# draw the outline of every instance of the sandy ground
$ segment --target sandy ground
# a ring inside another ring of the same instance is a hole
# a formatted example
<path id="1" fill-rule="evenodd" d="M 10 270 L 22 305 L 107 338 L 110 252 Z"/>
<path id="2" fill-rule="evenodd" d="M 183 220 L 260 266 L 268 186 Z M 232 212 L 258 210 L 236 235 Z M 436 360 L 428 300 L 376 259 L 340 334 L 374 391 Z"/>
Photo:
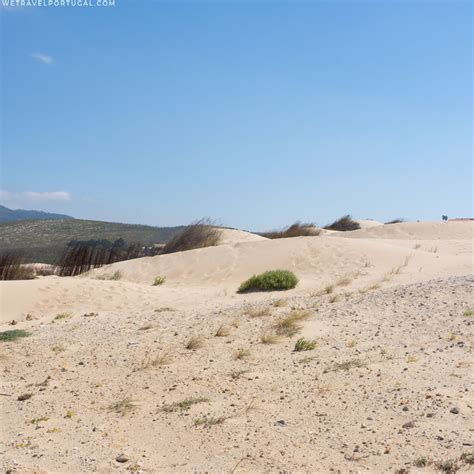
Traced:
<path id="1" fill-rule="evenodd" d="M 12 342 L 0 342 L 1 468 L 15 472 L 326 472 L 432 472 L 450 459 L 466 472 L 472 465 L 456 459 L 473 452 L 472 393 L 473 291 L 472 222 L 373 224 L 358 231 L 272 241 L 238 231 L 227 230 L 222 246 L 119 263 L 76 278 L 43 277 L 33 281 L 1 282 L 1 331 L 16 328 L 31 331 L 31 336 Z M 254 273 L 277 268 L 293 270 L 301 280 L 296 290 L 236 295 L 238 284 Z M 295 334 L 274 339 L 277 322 L 295 312 L 302 317 Z M 316 340 L 317 346 L 311 351 L 294 352 L 295 341 L 301 337 Z M 121 281 L 97 280 L 121 271 Z M 193 349 L 185 347 L 194 336 L 203 346 Z M 151 286 L 157 275 L 167 277 L 163 286 Z M 170 405 L 182 401 L 197 402 L 187 407 Z"/>

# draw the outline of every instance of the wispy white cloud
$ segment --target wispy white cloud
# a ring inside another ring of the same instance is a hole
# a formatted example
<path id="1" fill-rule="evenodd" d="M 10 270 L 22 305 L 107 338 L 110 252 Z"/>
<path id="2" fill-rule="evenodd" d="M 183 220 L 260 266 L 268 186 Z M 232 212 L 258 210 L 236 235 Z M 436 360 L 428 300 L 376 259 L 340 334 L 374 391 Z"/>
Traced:
<path id="1" fill-rule="evenodd" d="M 31 57 L 41 63 L 47 65 L 51 65 L 54 61 L 53 57 L 49 55 L 42 53 L 35 53 L 31 54 Z"/>
<path id="2" fill-rule="evenodd" d="M 72 198 L 70 193 L 65 191 L 39 192 L 30 191 L 18 192 L 12 192 L 5 190 L 0 190 L 0 200 L 4 202 L 9 202 L 13 201 L 18 202 L 30 202 L 32 203 L 37 202 L 60 201 L 71 201 Z"/>

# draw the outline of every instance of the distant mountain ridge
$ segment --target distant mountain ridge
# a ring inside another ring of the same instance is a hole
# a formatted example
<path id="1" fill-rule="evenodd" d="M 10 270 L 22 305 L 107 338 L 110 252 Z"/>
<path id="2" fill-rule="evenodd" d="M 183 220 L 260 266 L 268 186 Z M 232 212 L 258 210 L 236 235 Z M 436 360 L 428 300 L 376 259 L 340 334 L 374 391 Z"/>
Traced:
<path id="1" fill-rule="evenodd" d="M 0 206 L 0 222 L 13 222 L 27 220 L 70 220 L 75 218 L 67 215 L 34 210 L 29 210 L 19 209 L 13 210 L 1 205 Z"/>

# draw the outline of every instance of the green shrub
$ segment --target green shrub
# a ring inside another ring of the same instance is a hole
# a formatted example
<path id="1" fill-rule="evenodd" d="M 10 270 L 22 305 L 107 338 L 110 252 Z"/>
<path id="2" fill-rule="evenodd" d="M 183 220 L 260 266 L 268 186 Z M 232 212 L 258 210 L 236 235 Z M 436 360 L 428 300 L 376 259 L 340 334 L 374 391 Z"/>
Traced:
<path id="1" fill-rule="evenodd" d="M 250 291 L 264 291 L 285 290 L 294 288 L 297 285 L 298 281 L 297 277 L 292 272 L 285 270 L 276 270 L 272 271 L 269 271 L 253 276 L 241 284 L 238 290 L 239 294 Z"/>
<path id="2" fill-rule="evenodd" d="M 153 283 L 153 286 L 158 286 L 164 284 L 166 280 L 166 277 L 162 276 L 156 276 Z"/>
<path id="3" fill-rule="evenodd" d="M 313 350 L 316 346 L 317 348 L 317 341 L 313 340 L 308 340 L 304 338 L 299 338 L 296 343 L 294 350 L 297 352 L 302 351 L 306 351 Z"/>
<path id="4" fill-rule="evenodd" d="M 0 333 L 0 341 L 4 342 L 8 342 L 13 341 L 19 338 L 26 337 L 30 335 L 27 331 L 19 329 L 15 329 L 17 330 L 9 330 L 1 332 Z"/>

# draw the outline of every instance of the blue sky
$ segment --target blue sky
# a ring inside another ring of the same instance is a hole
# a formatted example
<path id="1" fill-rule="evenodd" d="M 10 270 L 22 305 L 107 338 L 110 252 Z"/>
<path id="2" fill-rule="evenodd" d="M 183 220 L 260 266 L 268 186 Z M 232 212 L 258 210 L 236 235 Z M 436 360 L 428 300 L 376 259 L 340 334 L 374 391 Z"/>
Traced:
<path id="1" fill-rule="evenodd" d="M 226 225 L 262 231 L 287 224 L 299 219 L 324 224 L 345 213 L 384 221 L 392 218 L 439 219 L 442 213 L 452 217 L 472 215 L 472 3 L 467 1 L 279 1 L 165 1 L 115 0 L 115 7 L 43 7 L 1 8 L 2 74 L 2 203 L 9 206 L 69 213 L 75 217 L 158 225 L 178 225 L 207 215 Z"/>

